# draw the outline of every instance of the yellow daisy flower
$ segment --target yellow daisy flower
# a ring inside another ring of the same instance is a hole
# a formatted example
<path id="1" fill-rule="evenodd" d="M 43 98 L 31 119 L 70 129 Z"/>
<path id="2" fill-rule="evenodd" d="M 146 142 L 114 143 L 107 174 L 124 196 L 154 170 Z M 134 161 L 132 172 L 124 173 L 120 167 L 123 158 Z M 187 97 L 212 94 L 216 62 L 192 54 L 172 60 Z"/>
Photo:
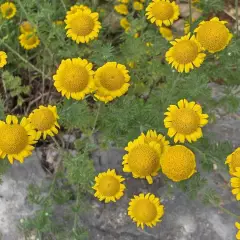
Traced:
<path id="1" fill-rule="evenodd" d="M 143 5 L 141 2 L 135 1 L 134 0 L 133 6 L 134 10 L 138 11 L 142 10 L 144 6 Z"/>
<path id="2" fill-rule="evenodd" d="M 168 148 L 162 156 L 160 162 L 163 174 L 164 174 L 170 179 L 176 182 L 177 182 L 188 179 L 189 178 L 196 172 L 196 162 L 194 153 L 189 149 L 186 147 L 182 145 L 176 145 Z"/>
<path id="3" fill-rule="evenodd" d="M 231 175 L 235 172 L 237 167 L 240 167 L 240 147 L 238 148 L 234 151 L 234 152 L 229 155 L 228 156 L 226 160 L 225 164 L 228 164 L 229 168 L 229 172 Z"/>
<path id="4" fill-rule="evenodd" d="M 203 48 L 211 53 L 214 53 L 223 50 L 229 43 L 233 36 L 226 27 L 225 25 L 228 21 L 220 21 L 219 18 L 215 17 L 208 21 L 202 21 L 199 25 L 199 27 L 195 29 L 197 41 L 201 44 Z"/>
<path id="5" fill-rule="evenodd" d="M 133 221 L 137 223 L 137 227 L 141 227 L 143 230 L 145 225 L 152 228 L 154 225 L 155 227 L 157 223 L 163 221 L 161 220 L 160 220 L 164 214 L 164 206 L 160 204 L 160 199 L 158 198 L 153 194 L 149 193 L 145 195 L 142 193 L 137 196 L 135 194 L 134 196 L 129 203 L 128 214 L 131 218 Z"/>
<path id="6" fill-rule="evenodd" d="M 240 223 L 236 222 L 235 221 L 235 225 L 238 230 L 237 234 L 236 235 L 236 239 L 239 240 L 240 240 Z"/>
<path id="7" fill-rule="evenodd" d="M 168 41 L 171 41 L 173 38 L 173 34 L 171 29 L 169 28 L 164 27 L 160 27 L 159 30 L 160 34 Z"/>
<path id="8" fill-rule="evenodd" d="M 240 198 L 240 167 L 236 167 L 236 172 L 232 173 L 233 176 L 235 176 L 230 179 L 230 183 L 232 188 L 232 194 L 237 196 L 236 197 L 236 198 L 239 202 Z"/>
<path id="9" fill-rule="evenodd" d="M 22 34 L 27 33 L 31 33 L 35 31 L 35 29 L 30 22 L 26 21 L 23 21 L 20 25 L 20 31 Z"/>
<path id="10" fill-rule="evenodd" d="M 126 19 L 125 17 L 120 20 L 120 25 L 125 31 L 126 33 L 130 28 L 130 24 L 128 20 L 127 21 L 127 17 Z"/>
<path id="11" fill-rule="evenodd" d="M 3 68 L 7 63 L 7 55 L 4 51 L 0 51 L 0 68 Z"/>
<path id="12" fill-rule="evenodd" d="M 180 14 L 178 4 L 177 6 L 175 2 L 171 2 L 168 0 L 153 0 L 148 6 L 146 9 L 146 14 L 147 18 L 151 23 L 155 23 L 158 26 L 162 26 L 163 24 L 167 26 L 172 25 L 174 21 L 178 19 L 179 15 Z"/>
<path id="13" fill-rule="evenodd" d="M 127 15 L 128 13 L 128 9 L 127 5 L 123 4 L 119 4 L 115 6 L 114 7 L 115 11 L 123 15 Z"/>
<path id="14" fill-rule="evenodd" d="M 125 180 L 122 176 L 116 174 L 115 169 L 112 170 L 108 169 L 107 172 L 103 172 L 98 175 L 95 179 L 95 184 L 93 187 L 94 190 L 96 190 L 94 196 L 98 198 L 100 201 L 105 200 L 105 203 L 109 203 L 111 201 L 115 202 L 123 196 L 123 193 L 125 189 L 125 185 L 121 183 Z"/>
<path id="15" fill-rule="evenodd" d="M 146 42 L 146 46 L 148 47 L 152 47 L 154 45 L 150 42 Z"/>
<path id="16" fill-rule="evenodd" d="M 7 156 L 10 163 L 13 164 L 14 158 L 22 163 L 23 163 L 25 158 L 31 155 L 34 148 L 32 145 L 36 143 L 36 133 L 31 126 L 26 118 L 23 118 L 19 125 L 17 117 L 12 115 L 8 115 L 6 118 L 6 122 L 2 121 L 0 121 L 0 131 L 2 135 L 5 137 L 0 138 L 0 158 L 4 158 Z"/>
<path id="17" fill-rule="evenodd" d="M 124 4 L 128 4 L 129 2 L 129 0 L 119 0 L 117 1 Z"/>
<path id="18" fill-rule="evenodd" d="M 99 15 L 97 12 L 93 12 L 92 13 L 90 9 L 86 9 L 82 10 L 77 10 L 77 12 L 73 14 L 67 15 L 65 20 L 67 32 L 67 36 L 78 43 L 87 43 L 91 40 L 98 37 L 99 32 L 101 28 L 101 25 L 99 21 L 98 22 Z"/>
<path id="19" fill-rule="evenodd" d="M 127 92 L 130 85 L 128 82 L 130 81 L 130 77 L 128 73 L 128 71 L 125 66 L 116 62 L 107 62 L 107 63 L 102 66 L 103 67 L 98 68 L 95 74 L 94 79 L 95 85 L 97 89 L 96 94 L 94 95 L 97 99 L 106 103 L 113 100 L 114 99 L 123 95 Z"/>
<path id="20" fill-rule="evenodd" d="M 85 59 L 78 58 L 75 58 L 71 59 L 63 60 L 58 68 L 57 73 L 53 76 L 54 84 L 58 92 L 61 92 L 62 96 L 66 96 L 67 99 L 72 98 L 78 100 L 82 100 L 85 96 L 85 95 L 90 93 L 95 90 L 94 89 L 94 85 L 93 78 L 94 72 L 92 69 L 92 63 L 90 63 Z"/>
<path id="21" fill-rule="evenodd" d="M 71 11 L 68 11 L 66 15 L 70 15 L 74 14 L 79 10 L 83 10 L 81 11 L 86 10 L 90 10 L 90 11 L 92 10 L 88 7 L 84 5 L 75 5 L 71 7 L 70 10 Z"/>
<path id="22" fill-rule="evenodd" d="M 158 133 L 154 130 L 148 130 L 146 135 L 143 133 L 140 135 L 138 139 L 143 139 L 146 144 L 149 144 L 150 142 L 154 142 L 160 145 L 160 149 L 161 155 L 169 146 L 169 140 L 168 142 L 162 134 L 156 134 Z"/>
<path id="23" fill-rule="evenodd" d="M 29 115 L 28 119 L 33 128 L 37 131 L 37 139 L 39 139 L 43 134 L 43 139 L 47 139 L 46 138 L 47 135 L 53 136 L 58 133 L 58 129 L 56 128 L 60 128 L 59 123 L 58 125 L 57 119 L 59 119 L 59 115 L 58 117 L 56 106 L 47 105 L 49 106 L 47 107 L 43 106 L 39 106 L 39 108 L 32 111 L 33 112 Z"/>
<path id="24" fill-rule="evenodd" d="M 164 124 L 167 129 L 168 127 L 168 136 L 172 138 L 174 135 L 174 141 L 175 143 L 179 142 L 184 143 L 186 139 L 189 142 L 196 141 L 203 136 L 201 128 L 208 123 L 208 115 L 202 113 L 202 109 L 200 105 L 193 102 L 189 102 L 185 99 L 183 99 L 178 102 L 178 106 L 176 105 L 171 105 L 166 109 L 169 111 L 163 114 L 167 116 L 164 120 Z"/>
<path id="25" fill-rule="evenodd" d="M 206 54 L 202 53 L 202 48 L 200 44 L 196 41 L 195 36 L 190 37 L 190 34 L 189 34 L 170 42 L 173 46 L 166 52 L 166 59 L 168 63 L 173 65 L 172 66 L 179 72 L 184 72 L 184 70 L 187 74 L 191 69 L 194 69 L 194 67 L 200 67 L 200 66 L 203 62 L 205 58 Z"/>
<path id="26" fill-rule="evenodd" d="M 136 65 L 137 64 L 133 61 L 129 61 L 131 62 L 128 62 L 128 66 L 133 69 Z"/>
<path id="27" fill-rule="evenodd" d="M 17 9 L 16 11 L 16 7 L 14 3 L 10 2 L 6 2 L 0 5 L 0 9 L 2 14 L 2 17 L 6 19 L 10 19 L 14 17 L 16 13 Z"/>
<path id="28" fill-rule="evenodd" d="M 154 141 L 149 143 L 145 143 L 145 139 L 146 138 L 143 137 L 136 139 L 133 142 L 129 142 L 127 147 L 124 149 L 128 152 L 127 154 L 123 156 L 123 171 L 126 172 L 132 172 L 133 177 L 136 178 L 146 178 L 149 184 L 152 184 L 153 182 L 152 176 L 156 176 L 157 175 L 160 168 L 160 164 L 161 150 L 160 144 L 159 144 Z"/>
<path id="29" fill-rule="evenodd" d="M 21 34 L 19 37 L 20 45 L 27 50 L 30 50 L 36 48 L 40 43 L 40 41 L 38 37 L 35 33 L 31 32 L 33 33 L 29 33 Z"/>

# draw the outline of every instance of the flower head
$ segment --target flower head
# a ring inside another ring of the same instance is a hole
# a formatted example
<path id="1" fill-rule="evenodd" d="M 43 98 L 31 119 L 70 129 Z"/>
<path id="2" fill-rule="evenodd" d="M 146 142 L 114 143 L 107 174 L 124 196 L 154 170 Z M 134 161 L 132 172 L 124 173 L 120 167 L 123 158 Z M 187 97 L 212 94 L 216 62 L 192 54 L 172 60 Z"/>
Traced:
<path id="1" fill-rule="evenodd" d="M 166 128 L 168 128 L 168 137 L 174 137 L 174 141 L 175 143 L 179 142 L 184 143 L 186 139 L 189 142 L 195 141 L 202 137 L 202 132 L 201 127 L 205 126 L 208 122 L 208 115 L 202 113 L 202 109 L 200 105 L 193 102 L 189 102 L 185 99 L 178 101 L 178 105 L 170 105 L 167 112 L 165 113 L 166 117 L 164 120 L 164 124 Z"/>
<path id="2" fill-rule="evenodd" d="M 59 123 L 58 125 L 57 119 L 59 119 L 57 112 L 56 106 L 47 105 L 49 106 L 47 107 L 43 106 L 39 106 L 39 108 L 34 110 L 33 111 L 29 116 L 28 119 L 33 128 L 37 131 L 37 136 L 38 140 L 43 134 L 43 137 L 45 140 L 47 135 L 53 136 L 58 133 L 58 129 L 56 128 L 60 128 Z"/>
<path id="3" fill-rule="evenodd" d="M 20 31 L 22 34 L 26 33 L 30 33 L 35 31 L 35 29 L 30 22 L 26 21 L 23 21 L 20 25 Z"/>
<path id="4" fill-rule="evenodd" d="M 236 173 L 236 168 L 239 167 L 240 167 L 240 147 L 238 148 L 234 151 L 234 152 L 229 155 L 228 156 L 226 160 L 225 164 L 228 164 L 229 166 L 229 173 L 232 175 L 235 171 Z"/>
<path id="5" fill-rule="evenodd" d="M 71 6 L 70 11 L 68 11 L 66 15 L 70 15 L 75 14 L 79 9 L 80 11 L 83 10 L 81 11 L 86 10 L 90 10 L 90 11 L 92 10 L 88 7 L 84 5 L 73 5 L 75 6 Z"/>
<path id="6" fill-rule="evenodd" d="M 128 4 L 129 0 L 119 0 L 117 1 L 124 4 Z"/>
<path id="7" fill-rule="evenodd" d="M 16 12 L 16 7 L 14 3 L 10 2 L 6 2 L 2 4 L 1 3 L 0 8 L 3 18 L 8 19 L 10 19 L 15 16 Z"/>
<path id="8" fill-rule="evenodd" d="M 189 71 L 195 67 L 200 67 L 200 66 L 203 62 L 205 58 L 206 54 L 202 53 L 202 49 L 200 44 L 196 41 L 195 36 L 190 37 L 190 34 L 184 36 L 179 39 L 176 39 L 170 43 L 173 45 L 167 52 L 166 55 L 166 59 L 169 64 L 172 64 L 172 67 L 175 67 L 178 72 L 184 72 L 184 70 L 187 74 Z"/>
<path id="9" fill-rule="evenodd" d="M 36 143 L 36 133 L 31 126 L 26 118 L 23 118 L 19 124 L 18 121 L 17 117 L 16 117 L 12 115 L 8 115 L 6 118 L 6 122 L 2 121 L 0 121 L 0 131 L 3 137 L 1 138 L 0 139 L 0 158 L 4 158 L 7 156 L 10 163 L 13 164 L 13 160 L 15 159 L 23 163 L 25 158 L 31 155 L 34 148 L 32 145 Z"/>
<path id="10" fill-rule="evenodd" d="M 171 29 L 169 28 L 164 27 L 160 27 L 159 30 L 160 34 L 168 41 L 171 41 L 173 38 L 173 33 Z"/>
<path id="11" fill-rule="evenodd" d="M 137 196 L 135 195 L 131 200 L 129 203 L 128 214 L 131 218 L 133 221 L 137 223 L 137 227 L 141 227 L 143 230 L 145 225 L 152 228 L 154 225 L 155 227 L 158 222 L 162 222 L 160 220 L 164 214 L 164 206 L 160 204 L 160 199 L 158 198 L 153 194 L 149 193 L 145 195 L 142 193 Z"/>
<path id="12" fill-rule="evenodd" d="M 232 194 L 237 196 L 236 197 L 236 198 L 239 202 L 240 198 L 240 167 L 236 167 L 236 171 L 231 175 L 235 176 L 230 179 L 230 183 L 232 188 Z"/>
<path id="13" fill-rule="evenodd" d="M 172 25 L 174 21 L 178 19 L 179 15 L 180 14 L 178 4 L 177 6 L 175 2 L 171 2 L 168 0 L 153 0 L 148 6 L 146 9 L 147 14 L 146 12 L 147 19 L 149 19 L 151 23 L 155 23 L 158 26 L 162 26 L 163 24 L 167 26 Z"/>
<path id="14" fill-rule="evenodd" d="M 37 47 L 40 43 L 40 41 L 38 37 L 35 33 L 32 32 L 30 33 L 21 34 L 19 37 L 19 39 L 21 46 L 27 50 L 33 49 Z"/>
<path id="15" fill-rule="evenodd" d="M 126 19 L 125 17 L 121 19 L 120 22 L 120 26 L 127 32 L 130 28 L 130 24 L 128 20 L 127 21 L 127 17 Z"/>
<path id="16" fill-rule="evenodd" d="M 194 153 L 191 150 L 184 146 L 180 145 L 176 145 L 168 148 L 162 156 L 160 161 L 163 174 L 164 174 L 170 179 L 176 182 L 177 182 L 190 178 L 196 171 L 196 162 Z"/>
<path id="17" fill-rule="evenodd" d="M 71 59 L 63 60 L 58 68 L 57 73 L 53 76 L 54 84 L 58 92 L 61 92 L 62 96 L 66 96 L 68 99 L 71 97 L 74 99 L 79 100 L 84 99 L 85 95 L 90 93 L 94 91 L 94 87 L 93 78 L 94 72 L 92 69 L 92 63 L 90 63 L 85 59 L 78 58 L 75 58 Z"/>
<path id="18" fill-rule="evenodd" d="M 65 21 L 66 25 L 67 32 L 67 36 L 78 43 L 87 43 L 91 40 L 98 37 L 99 32 L 101 28 L 101 24 L 98 20 L 99 16 L 97 12 L 93 12 L 92 13 L 90 9 L 85 9 L 81 10 L 79 9 L 73 14 L 68 14 Z"/>
<path id="19" fill-rule="evenodd" d="M 7 55 L 4 51 L 0 51 L 0 68 L 4 67 L 7 63 Z"/>
<path id="20" fill-rule="evenodd" d="M 142 10 L 144 6 L 143 5 L 141 2 L 135 1 L 134 0 L 133 5 L 134 10 L 138 11 Z"/>
<path id="21" fill-rule="evenodd" d="M 204 49 L 212 53 L 214 53 L 223 50 L 229 43 L 232 38 L 233 35 L 229 32 L 228 28 L 224 25 L 228 22 L 224 21 L 220 21 L 219 18 L 215 17 L 208 21 L 202 21 L 199 25 L 199 27 L 193 32 L 196 32 L 196 37 L 197 41 L 201 44 Z"/>
<path id="22" fill-rule="evenodd" d="M 93 187 L 94 190 L 96 190 L 94 196 L 98 198 L 100 201 L 105 200 L 105 204 L 111 201 L 115 202 L 123 196 L 124 188 L 125 190 L 125 185 L 121 183 L 125 180 L 122 176 L 116 174 L 115 169 L 112 170 L 108 169 L 107 172 L 103 172 L 98 175 L 95 179 L 95 184 Z"/>
<path id="23" fill-rule="evenodd" d="M 115 11 L 123 15 L 127 15 L 128 13 L 128 9 L 127 5 L 123 4 L 119 4 L 114 7 Z"/>
<path id="24" fill-rule="evenodd" d="M 236 239 L 239 240 L 240 240 L 240 223 L 236 222 L 235 221 L 235 225 L 238 230 L 237 234 L 236 235 Z"/>
<path id="25" fill-rule="evenodd" d="M 128 73 L 128 71 L 125 66 L 116 62 L 107 62 L 107 63 L 102 66 L 103 67 L 98 68 L 95 74 L 94 79 L 95 85 L 97 89 L 96 94 L 94 95 L 97 99 L 106 103 L 113 100 L 114 99 L 121 96 L 127 92 L 130 85 L 128 82 L 130 81 L 130 77 Z"/>
<path id="26" fill-rule="evenodd" d="M 145 139 L 143 136 L 139 138 L 134 140 L 133 142 L 129 142 L 127 147 L 124 149 L 128 152 L 127 154 L 123 156 L 123 171 L 126 172 L 132 172 L 133 177 L 136 178 L 146 178 L 149 184 L 153 184 L 152 176 L 156 176 L 160 168 L 160 164 L 161 150 L 160 144 L 159 144 L 154 141 L 153 141 L 149 143 L 145 143 Z"/>

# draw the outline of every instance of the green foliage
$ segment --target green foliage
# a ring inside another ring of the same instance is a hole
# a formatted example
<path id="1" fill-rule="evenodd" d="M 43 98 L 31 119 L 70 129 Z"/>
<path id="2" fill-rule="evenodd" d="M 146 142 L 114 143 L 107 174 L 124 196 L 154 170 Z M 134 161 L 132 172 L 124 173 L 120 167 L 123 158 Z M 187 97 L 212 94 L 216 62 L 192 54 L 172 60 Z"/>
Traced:
<path id="1" fill-rule="evenodd" d="M 4 103 L 1 96 L 0 97 L 0 120 L 3 120 L 5 118 L 4 109 Z"/>

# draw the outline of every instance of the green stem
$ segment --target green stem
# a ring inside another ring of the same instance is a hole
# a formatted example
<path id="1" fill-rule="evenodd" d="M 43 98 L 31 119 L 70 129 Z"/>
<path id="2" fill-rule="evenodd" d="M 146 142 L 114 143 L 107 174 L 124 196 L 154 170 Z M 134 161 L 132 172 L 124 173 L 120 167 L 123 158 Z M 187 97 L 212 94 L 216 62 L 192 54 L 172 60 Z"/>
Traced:
<path id="1" fill-rule="evenodd" d="M 65 11 L 67 11 L 66 5 L 65 4 L 63 0 L 61 0 L 61 4 L 63 5 Z"/>
<path id="2" fill-rule="evenodd" d="M 188 0 L 189 4 L 189 19 L 190 33 L 192 29 L 192 0 Z"/>
<path id="3" fill-rule="evenodd" d="M 238 0 L 235 0 L 235 4 L 236 16 L 236 37 L 238 37 L 239 27 L 238 19 L 239 19 L 238 4 Z"/>

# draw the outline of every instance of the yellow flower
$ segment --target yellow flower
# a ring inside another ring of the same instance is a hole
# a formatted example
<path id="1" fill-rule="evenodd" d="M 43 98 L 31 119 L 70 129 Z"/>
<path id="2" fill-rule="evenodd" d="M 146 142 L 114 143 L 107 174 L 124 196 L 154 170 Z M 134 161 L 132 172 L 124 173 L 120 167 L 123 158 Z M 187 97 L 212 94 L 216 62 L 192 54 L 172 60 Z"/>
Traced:
<path id="1" fill-rule="evenodd" d="M 57 119 L 59 119 L 59 115 L 58 117 L 57 112 L 56 106 L 47 105 L 49 106 L 47 107 L 41 106 L 40 105 L 38 109 L 33 110 L 33 112 L 29 115 L 28 119 L 33 128 L 37 131 L 37 139 L 39 139 L 43 134 L 43 139 L 46 139 L 47 134 L 48 135 L 53 136 L 58 133 L 58 129 L 56 128 L 60 128 L 59 123 L 58 125 Z"/>
<path id="2" fill-rule="evenodd" d="M 22 34 L 27 33 L 31 33 L 35 31 L 35 29 L 31 24 L 31 23 L 27 21 L 23 21 L 20 25 L 20 31 Z"/>
<path id="3" fill-rule="evenodd" d="M 225 164 L 228 164 L 229 168 L 229 172 L 231 175 L 235 172 L 237 167 L 240 167 L 240 147 L 238 148 L 234 151 L 234 152 L 229 155 L 228 156 L 226 160 Z"/>
<path id="4" fill-rule="evenodd" d="M 150 42 L 146 42 L 146 46 L 148 47 L 152 47 L 154 45 Z"/>
<path id="5" fill-rule="evenodd" d="M 15 16 L 16 12 L 16 7 L 14 3 L 10 2 L 6 2 L 2 4 L 1 3 L 0 8 L 3 18 L 8 19 L 10 19 Z"/>
<path id="6" fill-rule="evenodd" d="M 85 10 L 77 10 L 77 12 L 73 14 L 67 15 L 65 20 L 67 32 L 67 36 L 78 43 L 87 43 L 91 40 L 98 37 L 99 32 L 101 28 L 101 24 L 98 20 L 99 16 L 97 12 L 92 12 L 88 9 L 83 9 Z"/>
<path id="7" fill-rule="evenodd" d="M 123 4 L 119 4 L 114 7 L 115 11 L 123 15 L 127 15 L 128 13 L 128 9 L 127 5 Z"/>
<path id="8" fill-rule="evenodd" d="M 107 63 L 102 66 L 103 67 L 98 68 L 95 74 L 94 79 L 95 85 L 97 89 L 96 94 L 94 95 L 97 99 L 106 103 L 113 100 L 114 99 L 123 95 L 127 92 L 130 85 L 128 82 L 130 81 L 130 77 L 128 73 L 128 71 L 125 66 L 116 62 L 107 62 Z"/>
<path id="9" fill-rule="evenodd" d="M 123 196 L 123 193 L 125 189 L 125 185 L 121 183 L 125 180 L 122 176 L 116 174 L 115 170 L 114 169 L 112 170 L 108 169 L 107 172 L 103 172 L 98 175 L 95 179 L 95 184 L 93 187 L 94 190 L 96 190 L 94 196 L 98 198 L 100 201 L 105 200 L 105 203 L 109 203 L 111 201 L 115 202 Z"/>
<path id="10" fill-rule="evenodd" d="M 35 33 L 31 32 L 33 33 L 29 33 L 21 34 L 19 37 L 19 39 L 21 46 L 27 50 L 33 49 L 37 47 L 40 43 L 40 41 L 38 37 Z"/>
<path id="11" fill-rule="evenodd" d="M 167 26 L 172 25 L 174 21 L 178 19 L 180 12 L 179 14 L 179 9 L 178 4 L 177 6 L 175 2 L 171 2 L 168 0 L 153 0 L 148 6 L 146 9 L 147 14 L 146 12 L 147 19 L 149 19 L 151 23 L 155 23 L 158 26 L 162 26 L 162 24 L 166 25 Z"/>
<path id="12" fill-rule="evenodd" d="M 53 76 L 54 84 L 58 92 L 61 92 L 62 96 L 66 96 L 67 99 L 71 98 L 78 100 L 84 99 L 85 95 L 90 93 L 94 90 L 94 86 L 93 79 L 94 72 L 92 69 L 92 63 L 90 63 L 85 59 L 78 58 L 75 58 L 71 59 L 63 60 L 58 68 L 57 73 Z"/>
<path id="13" fill-rule="evenodd" d="M 126 172 L 132 172 L 133 177 L 136 178 L 146 178 L 149 184 L 152 184 L 153 182 L 152 176 L 156 176 L 157 175 L 160 168 L 160 164 L 161 150 L 160 144 L 159 144 L 155 142 L 145 143 L 145 141 L 144 137 L 140 137 L 142 138 L 135 139 L 133 142 L 129 142 L 127 147 L 124 149 L 128 152 L 127 154 L 123 156 L 123 171 Z"/>
<path id="14" fill-rule="evenodd" d="M 169 141 L 168 141 L 164 138 L 166 137 L 161 134 L 156 134 L 158 133 L 154 130 L 148 130 L 146 136 L 143 132 L 138 139 L 143 139 L 146 144 L 148 144 L 152 142 L 154 142 L 160 145 L 160 150 L 161 154 L 166 151 L 166 150 L 169 146 Z"/>
<path id="15" fill-rule="evenodd" d="M 131 61 L 129 63 L 128 61 L 128 65 L 130 68 L 134 68 L 136 66 L 135 62 Z"/>
<path id="16" fill-rule="evenodd" d="M 190 34 L 189 34 L 170 42 L 173 46 L 167 51 L 166 55 L 166 59 L 168 63 L 173 65 L 172 66 L 179 72 L 184 72 L 184 70 L 187 74 L 191 69 L 194 69 L 194 67 L 200 67 L 200 66 L 203 62 L 205 58 L 206 54 L 202 53 L 202 48 L 200 44 L 196 41 L 195 36 L 190 37 Z"/>
<path id="17" fill-rule="evenodd" d="M 154 225 L 155 227 L 157 223 L 163 221 L 161 220 L 160 220 L 164 214 L 164 206 L 160 204 L 160 199 L 158 198 L 153 194 L 149 193 L 145 195 L 142 193 L 137 196 L 135 194 L 134 196 L 129 203 L 128 214 L 131 218 L 133 221 L 137 223 L 137 227 L 141 227 L 143 230 L 145 225 L 152 228 Z"/>
<path id="18" fill-rule="evenodd" d="M 7 55 L 4 51 L 0 51 L 0 68 L 4 67 L 7 63 Z"/>
<path id="19" fill-rule="evenodd" d="M 139 33 L 135 33 L 134 36 L 134 38 L 137 38 L 141 35 Z"/>
<path id="20" fill-rule="evenodd" d="M 236 167 L 236 172 L 232 173 L 233 176 L 235 176 L 230 179 L 230 183 L 232 188 L 232 194 L 237 196 L 236 197 L 236 198 L 239 202 L 240 198 L 240 167 Z"/>
<path id="21" fill-rule="evenodd" d="M 239 240 L 240 240 L 240 223 L 236 222 L 235 221 L 235 225 L 238 230 L 237 234 L 236 235 L 236 239 Z"/>
<path id="22" fill-rule="evenodd" d="M 159 30 L 160 33 L 166 40 L 171 41 L 173 38 L 173 34 L 171 29 L 169 28 L 164 27 L 160 27 Z"/>
<path id="23" fill-rule="evenodd" d="M 0 121 L 0 131 L 3 137 L 1 138 L 0 139 L 0 158 L 4 158 L 7 156 L 10 163 L 13 164 L 13 160 L 15 159 L 23 163 L 25 158 L 31 155 L 34 148 L 32 145 L 36 143 L 36 132 L 34 131 L 26 118 L 23 118 L 19 125 L 18 121 L 17 117 L 16 117 L 12 115 L 8 115 L 6 118 L 6 122 Z"/>
<path id="24" fill-rule="evenodd" d="M 187 35 L 190 31 L 190 25 L 188 20 L 187 19 L 184 23 L 184 33 Z M 195 20 L 194 17 L 193 19 L 192 17 L 192 24 Z"/>
<path id="25" fill-rule="evenodd" d="M 117 1 L 124 4 L 128 4 L 129 0 L 119 0 Z"/>
<path id="26" fill-rule="evenodd" d="M 90 11 L 92 10 L 88 7 L 84 5 L 75 5 L 71 7 L 70 10 L 71 11 L 68 11 L 66 15 L 70 15 L 74 14 L 79 10 L 83 10 L 81 11 L 86 10 L 90 10 Z"/>
<path id="27" fill-rule="evenodd" d="M 59 25 L 64 25 L 64 21 L 62 20 L 57 20 L 53 22 L 54 24 Z"/>
<path id="28" fill-rule="evenodd" d="M 199 27 L 193 32 L 196 32 L 196 37 L 197 41 L 201 44 L 203 48 L 211 53 L 214 53 L 223 50 L 229 43 L 232 38 L 233 35 L 229 32 L 228 28 L 224 25 L 228 22 L 224 21 L 219 21 L 219 18 L 215 17 L 208 21 L 202 21 L 199 25 Z"/>
<path id="29" fill-rule="evenodd" d="M 120 26 L 127 32 L 130 28 L 130 24 L 128 20 L 127 21 L 127 17 L 126 19 L 125 17 L 121 19 L 120 22 Z"/>
<path id="30" fill-rule="evenodd" d="M 143 5 L 141 2 L 135 1 L 134 0 L 133 7 L 136 11 L 138 11 L 142 10 L 144 6 Z"/>
<path id="31" fill-rule="evenodd" d="M 176 182 L 177 182 L 188 179 L 189 178 L 196 172 L 196 162 L 194 153 L 189 149 L 186 147 L 182 145 L 176 145 L 168 148 L 162 156 L 160 161 L 163 174 L 164 174 L 170 179 Z"/>
<path id="32" fill-rule="evenodd" d="M 163 114 L 167 116 L 164 120 L 164 124 L 167 129 L 168 127 L 168 136 L 172 138 L 174 135 L 174 141 L 175 143 L 179 142 L 184 143 L 186 139 L 189 142 L 195 141 L 202 137 L 202 132 L 201 127 L 205 126 L 208 122 L 208 115 L 202 113 L 202 109 L 200 105 L 193 102 L 189 102 L 185 99 L 178 101 L 178 105 L 170 105 L 167 112 Z"/>

